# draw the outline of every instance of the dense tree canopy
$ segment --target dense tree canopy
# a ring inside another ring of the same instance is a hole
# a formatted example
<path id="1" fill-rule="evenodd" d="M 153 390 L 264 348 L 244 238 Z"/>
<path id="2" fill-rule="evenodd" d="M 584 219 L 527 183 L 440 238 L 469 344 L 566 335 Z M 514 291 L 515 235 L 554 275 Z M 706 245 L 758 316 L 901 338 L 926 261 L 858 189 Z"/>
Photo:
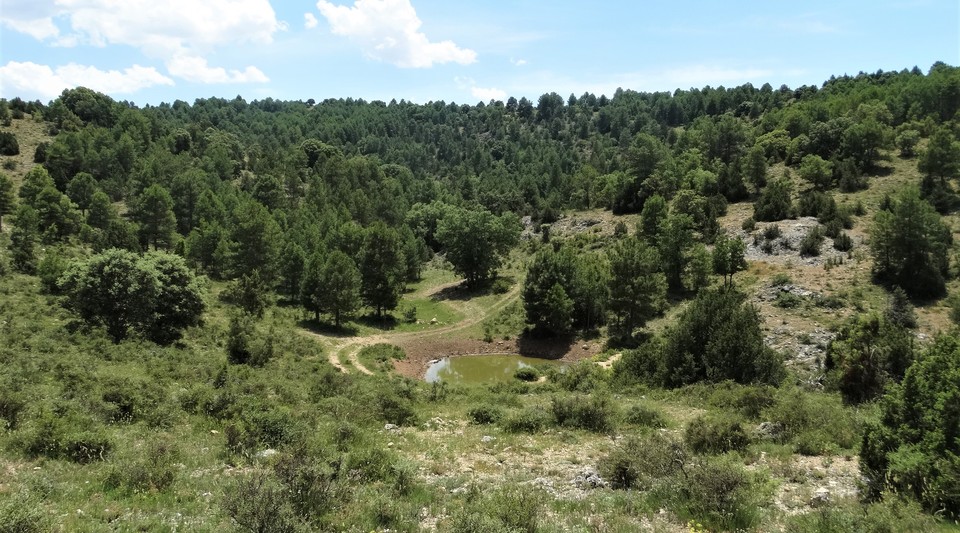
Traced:
<path id="1" fill-rule="evenodd" d="M 74 262 L 63 275 L 60 284 L 67 297 L 67 306 L 89 324 L 102 326 L 115 341 L 123 340 L 130 332 L 136 332 L 159 343 L 169 343 L 179 338 L 183 329 L 197 324 L 204 309 L 201 285 L 180 257 L 161 252 L 153 252 L 140 256 L 124 250 L 113 249 L 85 260 Z"/>
<path id="2" fill-rule="evenodd" d="M 908 369 L 901 385 L 892 388 L 883 400 L 881 422 L 867 429 L 861 449 L 861 469 L 866 477 L 870 495 L 877 497 L 881 492 L 890 490 L 915 497 L 930 511 L 952 518 L 960 517 L 960 416 L 960 343 L 953 337 L 941 337 Z"/>
<path id="3" fill-rule="evenodd" d="M 509 213 L 497 217 L 485 209 L 470 209 L 450 208 L 437 223 L 435 236 L 448 261 L 453 265 L 455 271 L 465 277 L 468 286 L 475 287 L 494 276 L 505 255 L 516 243 L 519 237 L 520 226 L 516 216 Z"/>
<path id="4" fill-rule="evenodd" d="M 882 209 L 876 214 L 871 231 L 871 249 L 874 259 L 874 274 L 880 281 L 901 287 L 911 295 L 926 297 L 942 295 L 945 291 L 945 278 L 949 266 L 948 249 L 952 241 L 952 234 L 932 206 L 921 198 L 918 189 L 908 186 L 895 198 L 889 211 Z"/>

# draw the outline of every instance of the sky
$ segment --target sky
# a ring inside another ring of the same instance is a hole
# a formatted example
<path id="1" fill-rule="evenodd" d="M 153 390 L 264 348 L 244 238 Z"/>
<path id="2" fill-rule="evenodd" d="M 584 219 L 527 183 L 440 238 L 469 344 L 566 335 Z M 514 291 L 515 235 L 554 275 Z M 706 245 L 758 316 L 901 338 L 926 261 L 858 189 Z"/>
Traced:
<path id="1" fill-rule="evenodd" d="M 442 101 L 471 104 L 524 96 L 535 102 L 542 93 L 613 95 L 617 88 L 651 91 L 742 85 L 820 85 L 831 76 L 918 67 L 925 72 L 936 61 L 960 65 L 960 4 L 957 0 L 743 1 L 628 1 L 586 2 L 531 0 L 329 0 L 0 0 L 0 97 L 50 101 L 66 88 L 84 86 L 139 105 L 209 97 L 296 100 L 354 97 L 369 100 Z"/>

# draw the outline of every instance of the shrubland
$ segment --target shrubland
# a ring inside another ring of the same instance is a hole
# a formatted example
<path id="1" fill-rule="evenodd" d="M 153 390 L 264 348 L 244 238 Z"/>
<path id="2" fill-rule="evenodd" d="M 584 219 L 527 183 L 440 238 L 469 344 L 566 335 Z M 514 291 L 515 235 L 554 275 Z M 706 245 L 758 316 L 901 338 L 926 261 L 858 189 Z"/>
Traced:
<path id="1" fill-rule="evenodd" d="M 471 531 L 635 530 L 644 527 L 700 530 L 875 531 L 949 530 L 958 518 L 958 397 L 955 259 L 960 71 L 938 62 L 925 74 L 918 69 L 832 78 L 819 87 L 741 87 L 562 98 L 555 94 L 477 104 L 342 101 L 296 102 L 205 99 L 140 108 L 81 87 L 48 103 L 0 100 L 4 172 L 0 176 L 0 468 L 0 530 Z M 523 369 L 492 385 L 426 384 L 394 371 L 419 359 L 390 342 L 420 336 L 427 341 L 557 343 L 576 362 L 558 369 Z M 813 357 L 774 342 L 781 331 L 799 325 Z M 599 360 L 575 352 L 602 344 Z M 441 319 L 433 338 L 424 312 Z M 562 224 L 581 215 L 590 223 Z"/>

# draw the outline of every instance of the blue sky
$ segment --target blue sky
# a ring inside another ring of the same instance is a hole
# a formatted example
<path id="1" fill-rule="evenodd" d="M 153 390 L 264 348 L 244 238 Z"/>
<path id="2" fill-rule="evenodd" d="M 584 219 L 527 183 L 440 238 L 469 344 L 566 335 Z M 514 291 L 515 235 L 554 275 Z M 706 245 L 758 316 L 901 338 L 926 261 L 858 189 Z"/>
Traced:
<path id="1" fill-rule="evenodd" d="M 322 99 L 345 97 L 469 103 L 525 96 L 535 101 L 544 92 L 612 94 L 618 87 L 646 91 L 750 83 L 792 86 L 823 83 L 830 75 L 918 67 L 926 71 L 935 60 L 960 65 L 960 1 L 948 0 L 757 2 L 726 1 L 614 2 L 511 1 L 367 0 L 2 0 L 0 4 L 0 97 L 51 100 L 67 87 L 82 85 L 142 105 L 215 96 L 230 98 Z"/>

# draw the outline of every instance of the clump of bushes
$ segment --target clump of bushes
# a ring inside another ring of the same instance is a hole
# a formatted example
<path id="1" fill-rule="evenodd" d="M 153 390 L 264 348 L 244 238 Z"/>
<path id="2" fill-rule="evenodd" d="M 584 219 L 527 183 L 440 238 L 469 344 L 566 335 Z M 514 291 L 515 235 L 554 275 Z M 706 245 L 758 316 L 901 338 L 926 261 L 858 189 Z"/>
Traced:
<path id="1" fill-rule="evenodd" d="M 821 246 L 824 240 L 823 228 L 817 226 L 810 229 L 804 237 L 801 242 L 799 251 L 801 256 L 819 256 Z"/>
<path id="2" fill-rule="evenodd" d="M 105 487 L 109 490 L 120 490 L 136 493 L 155 491 L 163 492 L 170 488 L 176 480 L 177 472 L 176 464 L 180 456 L 179 449 L 167 438 L 153 439 L 144 445 L 144 449 L 138 452 L 136 458 L 130 458 L 123 460 L 112 466 L 105 480 Z"/>
<path id="3" fill-rule="evenodd" d="M 556 424 L 560 426 L 571 427 L 597 432 L 604 432 L 609 431 L 613 428 L 615 415 L 613 404 L 605 394 L 594 394 L 588 397 L 578 396 L 554 396 L 551 401 L 551 410 Z"/>
<path id="4" fill-rule="evenodd" d="M 626 421 L 631 424 L 635 424 L 641 427 L 659 429 L 667 426 L 667 420 L 663 413 L 658 409 L 645 403 L 637 403 L 628 408 L 624 417 Z"/>
<path id="5" fill-rule="evenodd" d="M 695 453 L 717 454 L 732 451 L 739 451 L 745 449 L 750 443 L 750 439 L 740 421 L 730 418 L 717 418 L 700 416 L 689 423 L 685 431 L 684 438 L 685 444 Z"/>
<path id="6" fill-rule="evenodd" d="M 760 517 L 757 510 L 769 496 L 765 491 L 762 482 L 734 461 L 709 458 L 694 460 L 684 446 L 658 433 L 642 438 L 629 437 L 598 463 L 601 473 L 614 489 L 634 489 L 647 491 L 650 506 L 668 508 L 683 520 L 694 520 L 711 530 L 751 529 L 759 523 Z"/>
<path id="7" fill-rule="evenodd" d="M 501 420 L 501 427 L 506 431 L 512 433 L 534 433 L 542 431 L 550 422 L 550 416 L 541 408 L 531 406 L 526 408 L 509 414 Z"/>
<path id="8" fill-rule="evenodd" d="M 105 459 L 113 449 L 113 443 L 98 426 L 69 411 L 61 415 L 45 408 L 38 416 L 27 423 L 18 437 L 19 447 L 30 457 L 46 457 L 52 459 L 65 459 L 79 463 L 87 463 Z"/>
<path id="9" fill-rule="evenodd" d="M 536 368 L 528 366 L 524 366 L 516 370 L 514 374 L 515 378 L 521 381 L 528 382 L 534 382 L 539 379 L 540 375 Z"/>
<path id="10" fill-rule="evenodd" d="M 496 407 L 488 405 L 479 405 L 468 410 L 468 416 L 473 423 L 483 425 L 490 424 L 494 424 L 500 421 L 503 416 L 502 410 Z"/>

